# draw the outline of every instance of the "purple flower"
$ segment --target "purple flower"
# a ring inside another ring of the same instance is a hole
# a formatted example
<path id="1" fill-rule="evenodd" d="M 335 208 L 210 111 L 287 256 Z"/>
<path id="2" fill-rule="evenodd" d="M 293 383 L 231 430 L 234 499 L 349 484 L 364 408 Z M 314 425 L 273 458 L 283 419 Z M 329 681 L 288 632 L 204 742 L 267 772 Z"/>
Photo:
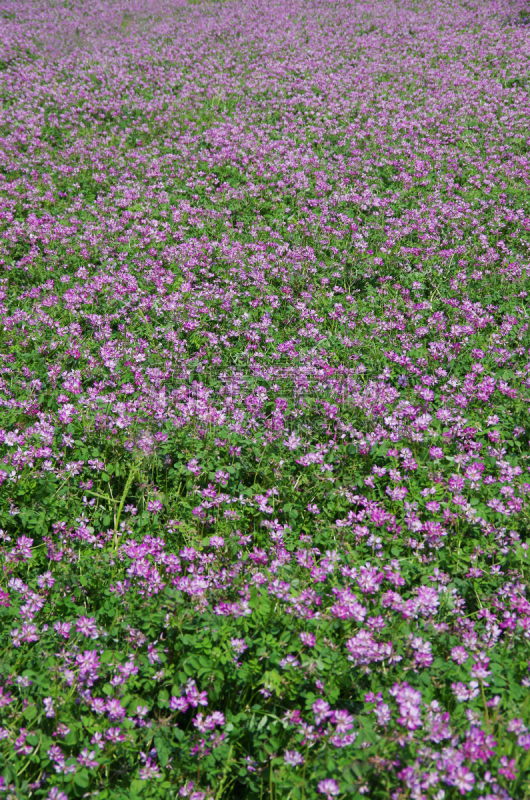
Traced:
<path id="1" fill-rule="evenodd" d="M 374 639 L 372 632 L 362 629 L 357 634 L 346 642 L 346 647 L 349 652 L 348 660 L 352 661 L 357 664 L 369 664 L 375 662 L 379 662 L 392 655 L 392 649 L 391 645 L 378 642 Z"/>
<path id="2" fill-rule="evenodd" d="M 326 795 L 326 800 L 330 800 L 330 798 L 335 797 L 339 794 L 339 786 L 338 782 L 332 779 L 321 780 L 318 784 L 318 792 Z"/>
<path id="3" fill-rule="evenodd" d="M 81 616 L 76 622 L 76 632 L 81 634 L 88 638 L 95 639 L 99 638 L 99 631 L 98 631 L 95 619 L 92 617 Z"/>
<path id="4" fill-rule="evenodd" d="M 420 586 L 417 591 L 417 597 L 414 602 L 416 614 L 426 617 L 434 615 L 436 613 L 440 603 L 437 590 L 433 588 L 424 586 Z"/>
<path id="5" fill-rule="evenodd" d="M 64 792 L 60 791 L 57 787 L 53 787 L 47 795 L 46 800 L 68 800 L 68 795 Z"/>
<path id="6" fill-rule="evenodd" d="M 53 627 L 56 632 L 66 640 L 69 638 L 70 633 L 71 623 L 67 622 L 56 622 Z"/>
<path id="7" fill-rule="evenodd" d="M 194 725 L 201 732 L 213 731 L 216 726 L 224 727 L 225 721 L 225 716 L 220 712 L 215 712 L 206 717 L 200 712 L 193 720 Z"/>
<path id="8" fill-rule="evenodd" d="M 230 641 L 231 646 L 238 655 L 242 654 L 248 647 L 246 644 L 244 639 L 232 638 Z"/>
<path id="9" fill-rule="evenodd" d="M 408 489 L 405 487 L 396 487 L 392 489 L 389 487 L 387 487 L 387 494 L 389 494 L 391 500 L 395 502 L 402 502 L 408 493 Z"/>
<path id="10" fill-rule="evenodd" d="M 0 708 L 3 708 L 16 700 L 12 697 L 11 692 L 4 692 L 4 687 L 0 685 Z"/>
<path id="11" fill-rule="evenodd" d="M 162 776 L 157 764 L 148 756 L 144 767 L 140 768 L 139 772 L 139 776 L 141 780 L 150 780 L 154 778 L 158 778 Z"/>
<path id="12" fill-rule="evenodd" d="M 420 707 L 422 697 L 420 692 L 412 688 L 406 681 L 401 684 L 395 684 L 390 690 L 390 694 L 395 697 L 399 710 L 398 724 L 412 731 L 416 730 L 422 726 Z"/>
<path id="13" fill-rule="evenodd" d="M 224 470 L 221 469 L 216 471 L 214 478 L 214 480 L 222 486 L 227 486 L 229 478 L 230 478 L 230 474 Z"/>
<path id="14" fill-rule="evenodd" d="M 95 650 L 89 650 L 75 656 L 75 663 L 79 670 L 79 679 L 88 683 L 87 684 L 92 685 L 98 676 L 98 670 L 100 666 L 100 662 L 98 652 Z"/>
<path id="15" fill-rule="evenodd" d="M 477 678 L 486 686 L 490 685 L 484 680 L 491 675 L 491 670 L 488 669 L 488 666 L 490 659 L 486 657 L 480 658 L 475 657 L 476 663 L 472 666 L 470 670 L 470 674 L 472 678 Z"/>
<path id="16" fill-rule="evenodd" d="M 473 699 L 479 695 L 480 691 L 478 681 L 471 681 L 469 686 L 461 682 L 452 683 L 451 687 L 455 695 L 458 702 L 465 702 Z"/>
<path id="17" fill-rule="evenodd" d="M 458 664 L 462 664 L 468 659 L 468 654 L 464 647 L 460 646 L 452 647 L 451 654 L 451 658 Z"/>
<path id="18" fill-rule="evenodd" d="M 304 645 L 311 647 L 314 647 L 316 640 L 316 636 L 312 633 L 306 632 L 302 632 L 298 635 Z"/>
<path id="19" fill-rule="evenodd" d="M 332 713 L 332 721 L 335 726 L 337 733 L 345 733 L 353 728 L 354 721 L 354 717 L 345 710 L 338 710 Z"/>
<path id="20" fill-rule="evenodd" d="M 27 729 L 21 728 L 19 732 L 19 735 L 14 744 L 14 749 L 17 754 L 22 755 L 29 755 L 32 751 L 32 746 L 26 743 L 26 737 L 29 735 Z"/>
<path id="21" fill-rule="evenodd" d="M 384 727 L 388 724 L 391 718 L 391 709 L 389 705 L 385 703 L 379 702 L 374 712 L 376 715 L 378 724 Z"/>
<path id="22" fill-rule="evenodd" d="M 189 797 L 193 791 L 194 787 L 194 781 L 189 781 L 181 787 L 179 791 L 179 797 Z"/>
<path id="23" fill-rule="evenodd" d="M 283 443 L 288 449 L 292 451 L 298 448 L 302 443 L 302 439 L 293 432 L 288 437 Z"/>
<path id="24" fill-rule="evenodd" d="M 195 477 L 199 477 L 201 473 L 201 469 L 199 465 L 199 463 L 197 459 L 193 459 L 188 462 L 187 467 L 187 468 Z"/>
<path id="25" fill-rule="evenodd" d="M 97 714 L 103 714 L 106 709 L 106 701 L 102 698 L 90 698 L 88 702 L 91 709 Z"/>
<path id="26" fill-rule="evenodd" d="M 515 780 L 517 774 L 516 763 L 515 759 L 510 759 L 506 756 L 502 756 L 500 759 L 499 773 L 509 780 Z"/>
<path id="27" fill-rule="evenodd" d="M 43 698 L 43 702 L 45 709 L 45 716 L 49 718 L 55 717 L 55 712 L 53 704 L 53 698 L 49 697 Z"/>
<path id="28" fill-rule="evenodd" d="M 304 758 L 298 751 L 294 750 L 286 750 L 284 754 L 284 764 L 291 766 L 298 766 L 304 763 Z"/>
<path id="29" fill-rule="evenodd" d="M 198 705 L 207 706 L 208 704 L 206 691 L 200 693 L 197 688 L 194 680 L 189 680 L 186 686 L 186 700 L 193 708 L 197 707 Z"/>
<path id="30" fill-rule="evenodd" d="M 84 748 L 77 760 L 79 764 L 88 768 L 95 768 L 100 764 L 94 758 L 95 754 L 95 750 L 89 753 L 87 748 Z"/>
<path id="31" fill-rule="evenodd" d="M 475 776 L 466 766 L 460 766 L 455 771 L 450 773 L 450 783 L 458 788 L 460 794 L 465 794 L 468 792 L 472 791 L 475 781 Z"/>
<path id="32" fill-rule="evenodd" d="M 530 750 L 530 733 L 523 733 L 518 736 L 517 743 L 521 747 L 526 751 Z"/>
<path id="33" fill-rule="evenodd" d="M 120 742 L 125 740 L 125 735 L 121 733 L 121 729 L 118 727 L 111 727 L 106 731 L 105 736 L 106 740 L 112 742 Z"/>
<path id="34" fill-rule="evenodd" d="M 123 719 L 126 715 L 126 709 L 122 707 L 118 699 L 111 698 L 107 700 L 106 705 L 106 710 L 108 714 L 110 720 L 114 720 L 118 721 Z"/>
<path id="35" fill-rule="evenodd" d="M 37 583 L 41 589 L 45 588 L 49 588 L 53 587 L 55 583 L 55 579 L 53 578 L 52 573 L 48 570 L 47 572 L 37 577 Z"/>
<path id="36" fill-rule="evenodd" d="M 19 647 L 24 642 L 31 643 L 39 640 L 38 629 L 36 625 L 32 623 L 24 623 L 20 629 L 13 629 L 10 634 L 12 638 L 14 647 Z"/>
<path id="37" fill-rule="evenodd" d="M 169 702 L 169 706 L 170 710 L 177 711 L 184 713 L 188 710 L 189 704 L 184 697 L 178 697 L 172 696 Z"/>
<path id="38" fill-rule="evenodd" d="M 334 747 L 339 748 L 343 748 L 351 746 L 355 741 L 357 737 L 357 733 L 352 733 L 350 734 L 336 734 L 330 737 L 330 742 Z"/>
<path id="39" fill-rule="evenodd" d="M 291 654 L 282 659 L 279 662 L 279 666 L 283 669 L 290 667 L 295 669 L 300 664 L 299 660 Z"/>
<path id="40" fill-rule="evenodd" d="M 319 699 L 313 703 L 311 707 L 315 717 L 315 721 L 317 725 L 329 717 L 334 713 L 331 711 L 329 703 L 323 700 L 324 699 Z"/>

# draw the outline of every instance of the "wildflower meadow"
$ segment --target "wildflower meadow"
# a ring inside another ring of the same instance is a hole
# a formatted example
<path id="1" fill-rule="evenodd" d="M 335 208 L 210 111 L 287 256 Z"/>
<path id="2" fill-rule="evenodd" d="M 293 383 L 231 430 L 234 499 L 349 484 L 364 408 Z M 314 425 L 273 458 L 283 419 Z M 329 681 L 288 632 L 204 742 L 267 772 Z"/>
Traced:
<path id="1" fill-rule="evenodd" d="M 523 800 L 530 797 L 530 313 L 530 4 L 519 0 L 0 0 L 0 800 L 178 800 Z"/>

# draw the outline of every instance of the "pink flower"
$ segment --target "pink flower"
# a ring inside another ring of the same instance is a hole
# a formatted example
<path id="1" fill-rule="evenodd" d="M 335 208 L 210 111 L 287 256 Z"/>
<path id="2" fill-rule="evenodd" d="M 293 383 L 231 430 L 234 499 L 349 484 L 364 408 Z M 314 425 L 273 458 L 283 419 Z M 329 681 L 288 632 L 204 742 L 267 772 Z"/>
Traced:
<path id="1" fill-rule="evenodd" d="M 415 610 L 416 612 L 425 617 L 434 615 L 439 607 L 440 601 L 436 589 L 424 586 L 420 586 L 417 591 L 417 597 L 414 602 Z"/>
<path id="2" fill-rule="evenodd" d="M 152 780 L 150 779 L 161 777 L 161 773 L 158 767 L 154 761 L 148 756 L 144 767 L 140 768 L 139 772 L 139 776 L 141 780 Z"/>
<path id="3" fill-rule="evenodd" d="M 60 791 L 57 787 L 53 787 L 47 795 L 46 800 L 68 800 L 68 795 L 64 792 Z"/>
<path id="4" fill-rule="evenodd" d="M 21 728 L 19 732 L 19 737 L 15 740 L 14 749 L 17 754 L 22 755 L 29 755 L 32 751 L 32 746 L 26 743 L 26 737 L 29 735 L 26 729 Z"/>
<path id="5" fill-rule="evenodd" d="M 87 748 L 84 748 L 80 755 L 78 757 L 78 763 L 88 768 L 96 768 L 100 763 L 94 760 L 95 752 L 94 750 L 89 753 Z"/>
<path id="6" fill-rule="evenodd" d="M 4 707 L 13 702 L 14 702 L 15 698 L 8 692 L 4 692 L 4 688 L 0 686 L 0 708 Z"/>
<path id="7" fill-rule="evenodd" d="M 298 766 L 304 763 L 304 758 L 298 751 L 294 750 L 287 750 L 284 754 L 284 764 L 291 766 Z"/>
<path id="8" fill-rule="evenodd" d="M 339 793 L 339 786 L 338 782 L 332 779 L 321 780 L 318 784 L 318 792 L 326 795 L 326 800 L 328 800 L 333 797 L 336 797 Z"/>
<path id="9" fill-rule="evenodd" d="M 293 432 L 289 436 L 283 443 L 288 449 L 292 451 L 298 448 L 302 443 L 302 439 Z"/>
<path id="10" fill-rule="evenodd" d="M 88 638 L 95 639 L 99 638 L 99 632 L 96 623 L 95 618 L 90 618 L 85 616 L 81 616 L 76 622 L 76 632 L 81 634 Z"/>
<path id="11" fill-rule="evenodd" d="M 457 787 L 459 791 L 462 795 L 472 790 L 475 783 L 475 776 L 466 766 L 459 766 L 450 776 L 450 782 Z"/>
<path id="12" fill-rule="evenodd" d="M 111 727 L 106 731 L 105 736 L 106 740 L 112 742 L 120 742 L 125 740 L 125 735 L 121 733 L 120 727 Z"/>
<path id="13" fill-rule="evenodd" d="M 499 767 L 499 773 L 509 780 L 515 780 L 517 772 L 515 759 L 510 759 L 506 756 L 502 756 L 500 760 L 501 767 Z"/>
<path id="14" fill-rule="evenodd" d="M 244 639 L 232 638 L 230 641 L 231 646 L 238 655 L 242 654 L 248 647 L 246 644 Z"/>
<path id="15" fill-rule="evenodd" d="M 302 632 L 298 635 L 304 645 L 311 647 L 314 647 L 316 640 L 316 638 L 314 634 L 307 632 Z"/>
<path id="16" fill-rule="evenodd" d="M 169 702 L 169 706 L 170 710 L 177 711 L 184 713 L 188 710 L 189 704 L 184 697 L 178 697 L 172 696 Z"/>
<path id="17" fill-rule="evenodd" d="M 518 746 L 522 747 L 526 751 L 530 750 L 530 733 L 523 733 L 519 735 L 517 740 Z"/>
<path id="18" fill-rule="evenodd" d="M 201 469 L 199 465 L 199 463 L 197 459 L 193 459 L 188 462 L 187 467 L 188 471 L 189 471 L 196 477 L 198 477 L 201 473 Z"/>
<path id="19" fill-rule="evenodd" d="M 199 692 L 194 681 L 190 679 L 186 685 L 186 700 L 191 706 L 195 708 L 199 705 L 206 706 L 208 705 L 207 695 L 207 691 Z"/>
<path id="20" fill-rule="evenodd" d="M 126 709 L 122 707 L 118 699 L 111 699 L 107 700 L 106 706 L 106 710 L 110 720 L 119 720 L 123 719 L 126 715 Z"/>
<path id="21" fill-rule="evenodd" d="M 320 699 L 313 703 L 311 707 L 315 716 L 315 721 L 317 725 L 332 715 L 333 712 L 331 711 L 329 703 L 328 703 L 322 699 Z"/>
<path id="22" fill-rule="evenodd" d="M 66 640 L 69 638 L 71 625 L 69 622 L 60 623 L 62 622 L 56 622 L 53 627 L 56 632 Z"/>
<path id="23" fill-rule="evenodd" d="M 461 665 L 467 660 L 468 654 L 464 647 L 460 646 L 452 647 L 451 653 L 451 657 L 457 664 Z"/>
<path id="24" fill-rule="evenodd" d="M 332 713 L 332 721 L 336 727 L 336 733 L 345 733 L 353 728 L 354 721 L 354 717 L 345 710 L 338 710 Z"/>
<path id="25" fill-rule="evenodd" d="M 55 717 L 55 711 L 53 705 L 53 698 L 49 697 L 43 698 L 43 702 L 45 709 L 45 716 L 49 718 Z"/>

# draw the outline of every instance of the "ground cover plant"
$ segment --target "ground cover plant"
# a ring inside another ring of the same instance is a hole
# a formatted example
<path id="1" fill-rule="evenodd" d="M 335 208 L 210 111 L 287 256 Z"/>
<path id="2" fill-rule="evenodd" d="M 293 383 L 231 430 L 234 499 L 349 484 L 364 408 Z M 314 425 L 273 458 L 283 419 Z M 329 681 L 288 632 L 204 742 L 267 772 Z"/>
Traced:
<path id="1" fill-rule="evenodd" d="M 194 800 L 352 798 L 517 800 L 530 796 L 529 404 L 530 354 L 528 299 L 530 228 L 530 9 L 520 0 L 333 0 L 121 1 L 0 0 L 0 798 L 190 798 Z"/>

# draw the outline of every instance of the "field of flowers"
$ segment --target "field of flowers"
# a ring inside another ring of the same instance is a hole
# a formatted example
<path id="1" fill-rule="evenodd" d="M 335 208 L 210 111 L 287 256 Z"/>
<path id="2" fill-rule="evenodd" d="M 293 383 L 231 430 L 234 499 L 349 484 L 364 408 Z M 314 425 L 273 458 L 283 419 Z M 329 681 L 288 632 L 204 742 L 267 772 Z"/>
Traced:
<path id="1" fill-rule="evenodd" d="M 530 5 L 519 0 L 0 0 L 0 799 L 199 800 L 454 800 L 530 798 L 530 315 Z"/>

